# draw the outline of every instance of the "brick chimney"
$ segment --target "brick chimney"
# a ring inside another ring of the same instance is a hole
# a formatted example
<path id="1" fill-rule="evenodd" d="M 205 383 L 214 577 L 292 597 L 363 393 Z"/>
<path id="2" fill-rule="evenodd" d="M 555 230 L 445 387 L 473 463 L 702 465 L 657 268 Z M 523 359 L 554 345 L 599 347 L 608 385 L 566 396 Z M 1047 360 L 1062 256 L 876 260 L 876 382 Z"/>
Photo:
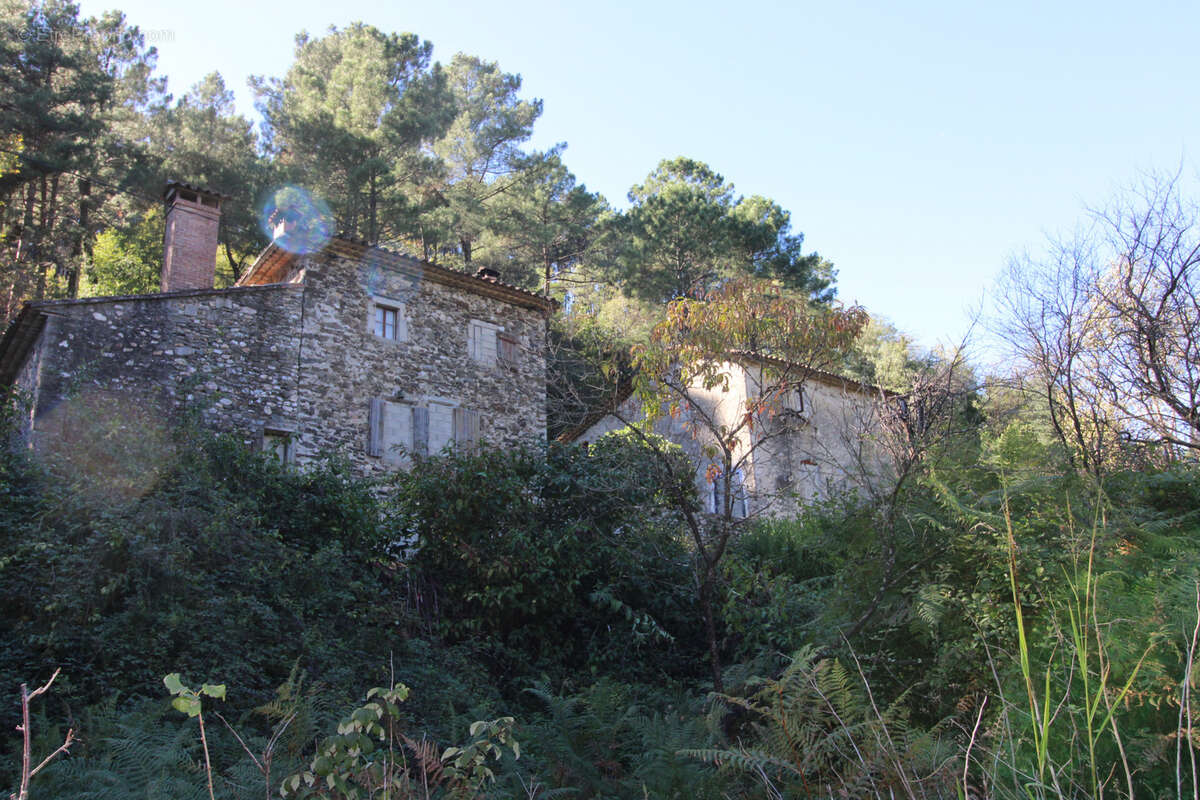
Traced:
<path id="1" fill-rule="evenodd" d="M 214 287 L 215 265 L 221 207 L 222 195 L 175 181 L 167 183 L 164 193 L 164 200 L 167 206 L 164 245 L 164 256 L 161 277 L 161 290 L 165 292 L 189 289 L 210 289 Z"/>

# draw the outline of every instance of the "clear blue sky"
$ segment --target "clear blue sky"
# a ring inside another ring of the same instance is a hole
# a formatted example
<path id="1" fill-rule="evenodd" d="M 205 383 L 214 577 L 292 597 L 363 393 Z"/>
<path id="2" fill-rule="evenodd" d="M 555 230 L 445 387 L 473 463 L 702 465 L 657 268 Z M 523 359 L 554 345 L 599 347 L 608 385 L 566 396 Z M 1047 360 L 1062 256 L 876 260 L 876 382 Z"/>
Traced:
<path id="1" fill-rule="evenodd" d="M 1143 169 L 1194 170 L 1200 144 L 1200 3 L 1026 2 L 823 3 L 711 2 L 455 2 L 443 0 L 378 4 L 356 0 L 259 4 L 209 0 L 181 4 L 147 0 L 82 0 L 84 15 L 117 6 L 156 40 L 160 69 L 177 95 L 209 71 L 221 71 L 247 113 L 253 110 L 247 75 L 283 75 L 291 61 L 294 34 L 362 20 L 387 31 L 411 31 L 435 43 L 435 57 L 446 62 L 458 50 L 493 60 L 524 77 L 524 94 L 546 102 L 534 145 L 568 142 L 566 161 L 581 180 L 615 204 L 664 157 L 686 155 L 706 161 L 746 194 L 765 194 L 789 209 L 808 246 L 837 264 L 841 299 L 859 302 L 927 345 L 956 339 L 1011 253 L 1040 246 L 1046 234 L 1070 229 L 1088 204 L 1102 204 Z"/>

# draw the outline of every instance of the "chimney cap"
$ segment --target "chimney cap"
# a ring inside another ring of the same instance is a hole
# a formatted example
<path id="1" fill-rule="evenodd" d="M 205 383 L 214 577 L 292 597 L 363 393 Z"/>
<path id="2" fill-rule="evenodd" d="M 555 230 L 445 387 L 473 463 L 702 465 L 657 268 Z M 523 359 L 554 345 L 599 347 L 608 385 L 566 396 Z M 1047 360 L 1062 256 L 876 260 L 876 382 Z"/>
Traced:
<path id="1" fill-rule="evenodd" d="M 233 199 L 229 196 L 208 188 L 198 186 L 177 180 L 171 180 L 166 182 L 163 192 L 163 198 L 165 202 L 171 202 L 180 190 L 192 192 L 201 195 L 209 197 L 218 201 L 225 201 Z"/>

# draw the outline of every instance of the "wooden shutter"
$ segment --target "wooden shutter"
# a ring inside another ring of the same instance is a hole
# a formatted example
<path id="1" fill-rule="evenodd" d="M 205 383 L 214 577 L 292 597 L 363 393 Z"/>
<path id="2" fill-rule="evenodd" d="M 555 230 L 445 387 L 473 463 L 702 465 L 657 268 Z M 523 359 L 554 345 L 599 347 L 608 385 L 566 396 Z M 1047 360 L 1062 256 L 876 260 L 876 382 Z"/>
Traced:
<path id="1" fill-rule="evenodd" d="M 376 397 L 371 399 L 369 417 L 369 427 L 368 456 L 377 457 L 382 454 L 384 415 L 384 401 L 382 397 Z"/>
<path id="2" fill-rule="evenodd" d="M 454 439 L 457 446 L 467 448 L 472 448 L 478 443 L 480 436 L 480 414 L 476 411 L 460 408 L 455 408 L 453 417 L 454 423 Z"/>
<path id="3" fill-rule="evenodd" d="M 480 325 L 473 323 L 469 323 L 469 353 L 470 357 L 476 360 L 482 360 L 483 338 L 483 329 Z"/>
<path id="4" fill-rule="evenodd" d="M 518 343 L 516 339 L 504 334 L 497 334 L 498 348 L 498 356 L 500 361 L 507 364 L 515 365 L 517 361 Z"/>
<path id="5" fill-rule="evenodd" d="M 429 427 L 429 412 L 427 408 L 415 407 L 412 410 L 412 423 L 413 451 L 415 455 L 428 455 Z"/>

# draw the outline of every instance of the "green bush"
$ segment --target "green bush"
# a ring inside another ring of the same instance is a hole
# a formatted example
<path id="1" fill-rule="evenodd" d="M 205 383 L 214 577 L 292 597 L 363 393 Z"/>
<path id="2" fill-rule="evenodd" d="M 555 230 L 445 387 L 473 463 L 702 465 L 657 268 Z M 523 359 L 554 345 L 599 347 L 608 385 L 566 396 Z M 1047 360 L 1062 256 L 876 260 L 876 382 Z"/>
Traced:
<path id="1" fill-rule="evenodd" d="M 483 641 L 490 650 L 492 671 L 503 676 L 574 670 L 626 675 L 690 674 L 696 670 L 701 628 L 691 607 L 687 549 L 679 538 L 675 518 L 663 503 L 636 443 L 613 437 L 589 450 L 572 447 L 510 451 L 484 450 L 419 459 L 410 472 L 396 475 L 392 496 L 394 526 L 415 544 L 408 563 L 417 580 L 424 610 L 437 632 L 450 641 Z"/>
<path id="2" fill-rule="evenodd" d="M 55 666 L 63 668 L 65 695 L 73 702 L 94 702 L 111 694 L 156 696 L 163 674 L 178 670 L 201 678 L 216 675 L 238 688 L 247 706 L 265 701 L 299 660 L 316 680 L 349 687 L 358 681 L 361 664 L 381 665 L 400 640 L 404 611 L 393 573 L 381 559 L 377 505 L 368 486 L 349 477 L 340 465 L 329 464 L 301 472 L 287 469 L 229 439 L 176 430 L 171 437 L 171 462 L 136 497 L 114 496 L 98 490 L 89 475 L 35 467 L 19 454 L 6 454 L 0 504 L 0 604 L 0 687 L 15 687 Z"/>

